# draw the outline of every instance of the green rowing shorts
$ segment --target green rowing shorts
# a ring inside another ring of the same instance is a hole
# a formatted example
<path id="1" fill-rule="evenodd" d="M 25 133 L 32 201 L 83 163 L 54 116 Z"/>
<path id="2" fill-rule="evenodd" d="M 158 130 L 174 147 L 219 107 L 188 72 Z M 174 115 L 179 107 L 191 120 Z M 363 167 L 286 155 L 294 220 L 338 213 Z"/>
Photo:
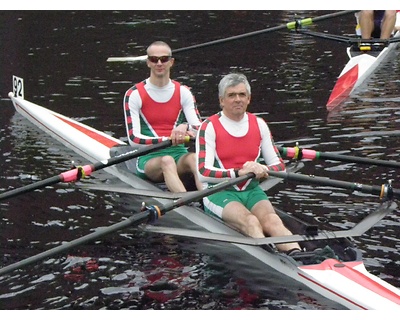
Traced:
<path id="1" fill-rule="evenodd" d="M 177 163 L 182 156 L 187 154 L 188 150 L 186 146 L 183 143 L 182 145 L 172 146 L 165 149 L 159 150 L 143 156 L 139 157 L 138 158 L 136 164 L 136 175 L 143 179 L 148 179 L 144 172 L 144 169 L 146 164 L 150 159 L 167 155 L 169 155 L 173 157 L 176 163 Z"/>
<path id="2" fill-rule="evenodd" d="M 258 202 L 262 200 L 268 200 L 268 195 L 258 186 L 246 191 L 227 190 L 221 191 L 204 198 L 203 200 L 205 212 L 222 220 L 222 212 L 224 208 L 228 203 L 232 201 L 236 201 L 241 203 L 249 210 Z"/>

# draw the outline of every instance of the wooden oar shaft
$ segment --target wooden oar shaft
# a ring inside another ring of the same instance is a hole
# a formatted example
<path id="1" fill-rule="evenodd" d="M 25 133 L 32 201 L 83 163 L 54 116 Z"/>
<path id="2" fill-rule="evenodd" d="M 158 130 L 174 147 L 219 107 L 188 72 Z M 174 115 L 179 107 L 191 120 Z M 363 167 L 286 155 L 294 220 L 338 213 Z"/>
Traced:
<path id="1" fill-rule="evenodd" d="M 295 147 L 277 147 L 284 157 L 285 156 L 292 158 L 296 160 L 305 159 L 316 160 L 314 159 L 336 160 L 345 162 L 366 164 L 382 166 L 394 168 L 400 168 L 400 163 L 392 161 L 383 160 L 366 158 L 353 156 L 343 155 L 335 153 L 329 152 L 322 152 L 314 150 Z"/>
<path id="2" fill-rule="evenodd" d="M 392 188 L 390 184 L 386 184 L 381 186 L 371 186 L 358 183 L 349 182 L 322 177 L 299 174 L 294 173 L 282 172 L 269 171 L 268 173 L 269 175 L 278 177 L 286 180 L 290 180 L 309 183 L 322 186 L 330 186 L 353 191 L 358 191 L 370 194 L 379 196 L 381 198 L 387 198 L 391 199 L 394 195 L 396 198 L 400 198 L 400 190 Z"/>
<path id="3" fill-rule="evenodd" d="M 168 147 L 172 145 L 171 139 L 156 144 L 144 147 L 141 149 L 133 150 L 129 152 L 95 163 L 72 169 L 56 176 L 45 179 L 23 187 L 7 191 L 0 194 L 0 201 L 5 200 L 14 196 L 19 195 L 41 188 L 61 182 L 71 182 L 79 180 L 83 176 L 89 176 L 93 172 L 122 162 L 148 154 L 154 151 Z M 191 139 L 187 137 L 189 141 Z"/>
<path id="4" fill-rule="evenodd" d="M 167 212 L 174 209 L 201 199 L 207 196 L 223 190 L 227 188 L 240 183 L 255 176 L 252 172 L 247 175 L 231 179 L 228 179 L 210 188 L 189 194 L 179 199 L 158 207 L 154 206 L 150 207 L 145 211 L 134 214 L 127 219 L 107 227 L 99 228 L 94 232 L 51 249 L 0 269 L 0 276 L 15 270 L 37 262 L 54 255 L 61 253 L 65 251 L 107 235 L 113 232 L 118 231 L 133 225 L 138 225 L 144 222 L 156 220 Z"/>

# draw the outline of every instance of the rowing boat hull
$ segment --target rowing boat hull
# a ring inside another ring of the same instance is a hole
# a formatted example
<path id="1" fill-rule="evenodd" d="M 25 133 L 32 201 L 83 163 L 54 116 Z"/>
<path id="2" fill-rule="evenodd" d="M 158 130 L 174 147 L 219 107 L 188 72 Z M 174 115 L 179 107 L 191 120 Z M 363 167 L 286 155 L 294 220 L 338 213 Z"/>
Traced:
<path id="1" fill-rule="evenodd" d="M 273 247 L 268 248 L 232 243 L 248 254 L 283 274 L 306 285 L 316 292 L 350 309 L 381 309 L 385 310 L 400 309 L 400 290 L 370 274 L 365 269 L 361 257 L 354 248 L 347 247 L 353 254 L 355 261 L 341 262 L 332 259 L 326 260 L 322 263 L 309 265 L 302 265 L 287 255 L 276 252 Z M 20 98 L 9 95 L 17 111 L 53 137 L 85 158 L 91 161 L 100 161 L 110 158 L 110 152 L 114 149 L 127 145 L 123 142 L 76 121 Z M 223 223 L 207 215 L 198 208 L 187 206 L 182 206 L 173 211 L 186 219 L 192 224 L 202 229 L 213 233 L 225 235 L 243 236 Z M 105 168 L 105 170 L 134 188 L 160 192 L 158 187 L 133 175 L 121 169 L 121 164 Z M 346 275 L 338 271 L 337 264 L 345 264 L 348 271 Z M 335 239 L 338 245 L 349 240 L 347 239 Z M 359 283 L 361 277 L 356 277 L 359 273 L 362 268 L 363 282 Z M 161 204 L 171 201 L 164 199 L 156 200 Z M 366 296 L 370 298 L 367 300 L 362 298 Z M 336 281 L 329 281 L 334 277 Z M 385 296 L 380 294 L 385 291 Z"/>
<path id="2" fill-rule="evenodd" d="M 345 101 L 355 90 L 361 86 L 364 82 L 377 68 L 390 52 L 396 48 L 398 43 L 392 43 L 377 54 L 373 50 L 371 53 L 359 53 L 361 52 L 354 53 L 349 46 L 347 49 L 349 60 L 341 72 L 328 100 L 326 107 L 330 111 Z M 396 37 L 400 37 L 400 31 L 393 36 Z"/>

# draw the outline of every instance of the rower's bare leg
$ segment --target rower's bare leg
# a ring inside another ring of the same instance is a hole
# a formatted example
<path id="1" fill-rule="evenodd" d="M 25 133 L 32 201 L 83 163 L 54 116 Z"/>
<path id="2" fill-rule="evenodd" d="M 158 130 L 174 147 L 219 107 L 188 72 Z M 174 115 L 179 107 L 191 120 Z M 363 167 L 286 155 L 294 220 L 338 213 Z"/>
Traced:
<path id="1" fill-rule="evenodd" d="M 367 39 L 367 40 L 371 39 L 371 35 L 374 29 L 374 14 L 373 10 L 361 10 L 359 16 L 359 22 L 361 30 L 361 33 L 362 39 Z"/>
<path id="2" fill-rule="evenodd" d="M 151 181 L 156 182 L 162 182 L 164 181 L 168 189 L 172 192 L 186 192 L 186 188 L 179 177 L 176 164 L 174 159 L 170 156 L 164 156 L 151 159 L 146 163 L 145 168 L 145 172 L 147 176 Z"/>
<path id="3" fill-rule="evenodd" d="M 282 221 L 275 211 L 270 201 L 266 200 L 262 200 L 253 206 L 252 213 L 257 217 L 261 224 L 265 235 L 273 236 L 287 236 L 292 234 L 284 225 Z M 277 244 L 277 249 L 284 252 L 296 249 L 302 250 L 301 249 L 298 243 L 284 243 L 282 244 Z"/>
<path id="4" fill-rule="evenodd" d="M 390 38 L 395 26 L 396 18 L 396 10 L 386 10 L 384 16 L 382 20 L 381 29 L 381 39 L 388 39 Z"/>
<path id="5" fill-rule="evenodd" d="M 242 204 L 238 202 L 232 201 L 225 206 L 223 210 L 222 217 L 225 222 L 238 230 L 242 233 L 251 237 L 256 238 L 263 238 L 264 236 L 261 225 L 256 216 L 255 216 L 246 208 Z"/>
<path id="6" fill-rule="evenodd" d="M 197 190 L 201 190 L 203 189 L 203 185 L 199 179 L 197 172 L 196 154 L 192 152 L 190 152 L 179 159 L 177 166 L 179 175 L 182 176 L 186 174 L 192 174 L 194 179 Z"/>

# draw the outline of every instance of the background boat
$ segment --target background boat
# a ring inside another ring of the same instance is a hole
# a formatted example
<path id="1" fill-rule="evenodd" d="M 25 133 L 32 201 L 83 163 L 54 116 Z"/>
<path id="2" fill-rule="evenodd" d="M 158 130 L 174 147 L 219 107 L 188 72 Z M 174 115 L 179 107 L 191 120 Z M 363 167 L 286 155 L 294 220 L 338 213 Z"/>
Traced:
<path id="1" fill-rule="evenodd" d="M 379 45 L 367 42 L 362 45 L 353 42 L 346 50 L 349 60 L 339 75 L 336 83 L 329 97 L 327 104 L 327 110 L 330 111 L 339 106 L 354 93 L 363 88 L 362 87 L 372 74 L 383 64 L 386 59 L 390 60 L 394 58 L 393 52 L 395 51 L 399 43 L 400 42 L 395 42 Z M 400 39 L 400 31 L 396 31 L 393 35 L 392 40 L 396 41 Z"/>

